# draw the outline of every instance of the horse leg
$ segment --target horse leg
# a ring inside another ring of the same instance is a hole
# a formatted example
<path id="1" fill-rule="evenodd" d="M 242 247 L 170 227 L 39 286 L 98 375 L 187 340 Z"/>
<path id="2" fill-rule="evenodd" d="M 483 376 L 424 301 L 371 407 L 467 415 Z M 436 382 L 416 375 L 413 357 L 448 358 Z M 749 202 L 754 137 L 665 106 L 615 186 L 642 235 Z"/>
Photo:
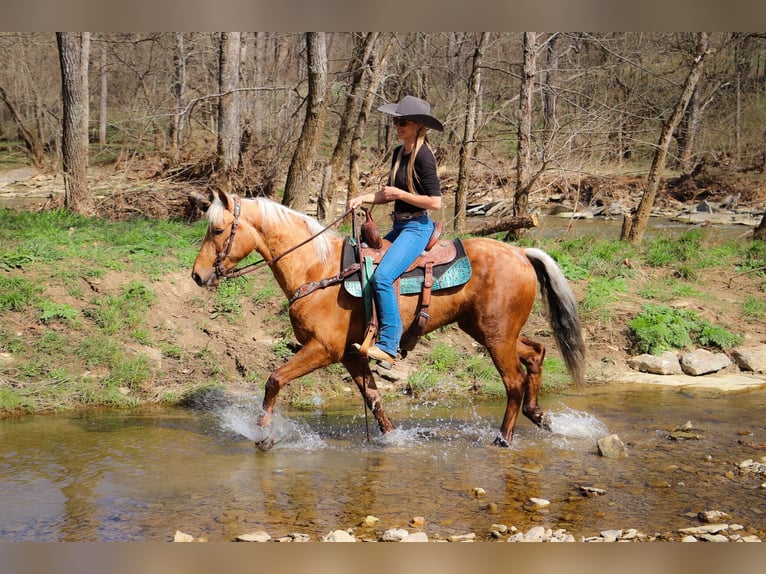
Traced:
<path id="1" fill-rule="evenodd" d="M 498 446 L 509 447 L 512 441 L 515 424 L 525 394 L 526 378 L 516 347 L 509 349 L 510 345 L 506 343 L 500 348 L 493 346 L 487 348 L 500 374 L 506 391 L 507 399 L 506 409 L 500 429 L 500 434 L 493 443 Z"/>
<path id="2" fill-rule="evenodd" d="M 522 335 L 517 341 L 517 353 L 526 370 L 525 387 L 526 387 L 522 409 L 522 413 L 537 426 L 550 431 L 549 422 L 545 417 L 545 412 L 538 404 L 538 396 L 542 381 L 542 367 L 545 355 L 545 346 Z"/>
<path id="3" fill-rule="evenodd" d="M 380 392 L 377 388 L 367 359 L 359 356 L 346 355 L 342 362 L 352 377 L 358 388 L 367 406 L 373 414 L 377 422 L 381 433 L 385 434 L 395 429 L 395 427 L 383 409 Z"/>
<path id="4" fill-rule="evenodd" d="M 283 365 L 270 374 L 265 385 L 265 392 L 262 406 L 263 410 L 258 419 L 258 426 L 265 427 L 271 425 L 273 412 L 278 394 L 283 387 L 291 381 L 308 374 L 316 369 L 328 366 L 332 362 L 325 350 L 324 346 L 313 340 L 301 348 L 298 352 Z M 263 444 L 258 444 L 259 448 L 269 449 L 273 444 L 273 439 L 269 441 L 262 441 Z"/>

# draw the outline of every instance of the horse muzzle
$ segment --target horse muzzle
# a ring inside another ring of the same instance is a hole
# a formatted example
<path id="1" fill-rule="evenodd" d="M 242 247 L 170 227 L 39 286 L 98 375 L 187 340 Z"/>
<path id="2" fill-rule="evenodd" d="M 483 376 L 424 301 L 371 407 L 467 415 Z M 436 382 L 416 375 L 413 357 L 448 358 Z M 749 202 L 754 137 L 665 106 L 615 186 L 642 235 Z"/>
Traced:
<path id="1" fill-rule="evenodd" d="M 203 277 L 194 270 L 191 275 L 196 284 L 201 287 L 216 287 L 219 283 L 219 279 L 218 274 L 214 272 L 210 273 L 207 277 Z"/>

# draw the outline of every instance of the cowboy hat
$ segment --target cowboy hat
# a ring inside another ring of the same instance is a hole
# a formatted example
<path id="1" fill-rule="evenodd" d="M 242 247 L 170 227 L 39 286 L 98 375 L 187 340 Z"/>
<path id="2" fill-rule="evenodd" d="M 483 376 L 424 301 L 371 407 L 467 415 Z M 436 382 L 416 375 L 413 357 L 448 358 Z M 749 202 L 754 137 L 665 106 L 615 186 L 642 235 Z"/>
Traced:
<path id="1" fill-rule="evenodd" d="M 428 128 L 443 131 L 443 125 L 439 120 L 430 115 L 430 104 L 424 100 L 416 97 L 407 95 L 398 103 L 390 103 L 379 107 L 377 110 L 393 116 L 405 118 L 421 124 Z"/>

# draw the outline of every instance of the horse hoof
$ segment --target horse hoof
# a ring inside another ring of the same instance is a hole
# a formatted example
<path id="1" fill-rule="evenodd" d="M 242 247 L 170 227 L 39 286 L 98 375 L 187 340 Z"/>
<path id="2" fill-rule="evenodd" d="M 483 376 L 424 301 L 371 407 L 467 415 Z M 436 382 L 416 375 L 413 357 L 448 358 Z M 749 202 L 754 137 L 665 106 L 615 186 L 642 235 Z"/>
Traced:
<path id="1" fill-rule="evenodd" d="M 272 449 L 275 444 L 275 440 L 274 437 L 266 437 L 266 438 L 254 442 L 255 446 L 261 451 L 268 451 Z"/>
<path id="2" fill-rule="evenodd" d="M 510 448 L 510 442 L 501 436 L 498 435 L 493 441 L 493 445 L 496 446 L 504 448 Z"/>
<path id="3" fill-rule="evenodd" d="M 541 418 L 538 426 L 544 430 L 551 432 L 552 430 L 551 419 L 550 417 L 546 412 Z"/>

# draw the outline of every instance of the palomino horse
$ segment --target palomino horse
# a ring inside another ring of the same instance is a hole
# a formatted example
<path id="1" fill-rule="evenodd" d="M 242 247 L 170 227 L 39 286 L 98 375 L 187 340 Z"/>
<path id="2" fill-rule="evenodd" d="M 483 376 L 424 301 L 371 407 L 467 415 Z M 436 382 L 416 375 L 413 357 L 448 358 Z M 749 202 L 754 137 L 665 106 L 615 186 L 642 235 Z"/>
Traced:
<path id="1" fill-rule="evenodd" d="M 548 306 L 548 315 L 563 358 L 576 385 L 583 380 L 584 347 L 576 301 L 563 274 L 552 258 L 539 249 L 522 249 L 490 238 L 468 238 L 463 243 L 474 272 L 465 285 L 432 292 L 426 333 L 454 322 L 487 350 L 502 378 L 507 396 L 506 409 L 495 445 L 510 445 L 519 409 L 538 426 L 543 426 L 544 414 L 536 402 L 542 378 L 543 346 L 520 335 L 532 309 L 538 286 Z M 317 220 L 265 198 L 244 199 L 218 191 L 211 202 L 197 197 L 197 203 L 207 214 L 209 227 L 193 267 L 192 277 L 199 286 L 216 287 L 220 278 L 231 274 L 241 260 L 255 250 L 265 259 L 285 295 L 290 298 L 303 286 L 339 274 L 343 239 L 335 232 L 323 230 Z M 295 337 L 303 346 L 286 363 L 271 373 L 266 383 L 260 426 L 270 425 L 278 393 L 287 383 L 318 369 L 341 361 L 351 375 L 383 434 L 395 428 L 385 412 L 366 357 L 355 351 L 352 345 L 363 340 L 365 327 L 365 313 L 363 301 L 348 294 L 339 283 L 293 301 L 288 309 Z M 400 296 L 400 310 L 406 332 L 417 314 L 417 296 Z"/>

